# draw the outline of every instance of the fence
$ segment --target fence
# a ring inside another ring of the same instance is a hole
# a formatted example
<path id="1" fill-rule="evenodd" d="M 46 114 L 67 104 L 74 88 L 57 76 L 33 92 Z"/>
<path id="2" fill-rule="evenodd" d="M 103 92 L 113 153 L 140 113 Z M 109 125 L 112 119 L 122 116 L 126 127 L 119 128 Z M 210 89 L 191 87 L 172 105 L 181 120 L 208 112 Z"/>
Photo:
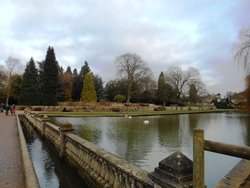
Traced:
<path id="1" fill-rule="evenodd" d="M 250 147 L 245 147 L 228 144 L 221 143 L 207 140 L 204 140 L 204 131 L 202 130 L 194 130 L 193 139 L 193 184 L 194 188 L 203 188 L 205 187 L 204 168 L 204 150 L 227 155 L 249 160 L 250 158 Z"/>

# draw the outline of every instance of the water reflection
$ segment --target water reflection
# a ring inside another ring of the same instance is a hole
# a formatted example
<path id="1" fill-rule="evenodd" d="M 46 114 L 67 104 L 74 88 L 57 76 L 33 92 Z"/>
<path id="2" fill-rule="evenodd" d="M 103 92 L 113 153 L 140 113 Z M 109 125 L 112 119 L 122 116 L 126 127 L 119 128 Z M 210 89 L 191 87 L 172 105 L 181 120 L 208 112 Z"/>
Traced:
<path id="1" fill-rule="evenodd" d="M 28 148 L 29 153 L 31 157 L 39 182 L 41 188 L 45 187 L 54 188 L 79 188 L 84 187 L 89 188 L 84 182 L 78 175 L 74 169 L 66 163 L 64 161 L 60 160 L 56 153 L 47 142 L 41 140 L 37 133 L 31 129 L 27 130 L 24 125 L 23 127 L 24 133 Z"/>
<path id="2" fill-rule="evenodd" d="M 108 131 L 107 136 L 110 142 L 116 143 L 115 148 L 115 153 L 119 155 L 121 157 L 132 163 L 141 164 L 141 161 L 143 161 L 145 156 L 145 153 L 148 153 L 153 144 L 153 140 L 152 139 L 156 136 L 152 136 L 153 132 L 153 127 L 148 126 L 143 124 L 143 119 L 141 118 L 133 118 L 131 119 L 127 118 L 115 118 L 114 121 L 110 122 L 108 129 Z"/>
<path id="3" fill-rule="evenodd" d="M 193 158 L 192 149 L 192 142 L 193 129 L 203 129 L 205 132 L 205 139 L 223 142 L 225 143 L 239 145 L 250 145 L 250 118 L 246 115 L 238 113 L 212 113 L 210 114 L 203 114 L 159 116 L 135 117 L 131 118 L 131 119 L 123 117 L 103 117 L 81 118 L 55 118 L 56 121 L 61 122 L 66 120 L 69 121 L 77 126 L 91 126 L 95 131 L 95 129 L 99 130 L 98 136 L 93 136 L 92 141 L 99 146 L 112 153 L 115 154 L 128 161 L 139 166 L 148 171 L 153 171 L 156 166 L 158 166 L 158 162 L 177 150 L 180 150 L 191 159 Z M 238 158 L 230 157 L 209 152 L 205 152 L 206 181 L 207 187 L 214 187 L 215 183 L 227 173 L 239 160 Z M 149 121 L 149 125 L 143 123 L 145 119 Z"/>

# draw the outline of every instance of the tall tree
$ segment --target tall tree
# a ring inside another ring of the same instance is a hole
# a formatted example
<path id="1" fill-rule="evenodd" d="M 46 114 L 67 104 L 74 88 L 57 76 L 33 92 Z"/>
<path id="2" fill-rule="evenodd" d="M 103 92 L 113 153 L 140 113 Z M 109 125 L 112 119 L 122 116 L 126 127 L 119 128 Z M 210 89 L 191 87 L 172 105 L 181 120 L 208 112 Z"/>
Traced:
<path id="1" fill-rule="evenodd" d="M 22 87 L 23 75 L 16 74 L 12 76 L 10 84 L 10 104 L 18 104 L 19 99 Z"/>
<path id="2" fill-rule="evenodd" d="M 58 80 L 57 91 L 57 95 L 56 93 L 57 100 L 58 102 L 62 102 L 65 101 L 65 93 L 63 83 L 64 85 L 63 81 L 64 83 L 64 71 L 63 67 L 58 67 Z"/>
<path id="3" fill-rule="evenodd" d="M 80 71 L 78 75 L 76 68 L 73 72 L 73 86 L 72 97 L 74 101 L 79 101 L 81 97 L 81 93 L 84 85 L 84 80 L 87 73 L 91 71 L 90 69 L 87 61 L 85 61 L 83 66 L 82 66 Z"/>
<path id="4" fill-rule="evenodd" d="M 198 92 L 194 84 L 191 84 L 190 87 L 189 92 L 189 96 L 190 102 L 191 104 L 196 105 L 197 100 L 198 98 L 197 99 L 198 95 L 197 94 Z"/>
<path id="5" fill-rule="evenodd" d="M 238 61 L 239 63 L 243 63 L 246 74 L 245 82 L 246 88 L 244 93 L 245 93 L 247 101 L 246 109 L 249 114 L 250 112 L 250 29 L 246 29 L 241 31 L 239 40 L 237 44 L 236 52 L 235 57 L 235 61 Z"/>
<path id="6" fill-rule="evenodd" d="M 108 81 L 106 85 L 105 84 L 104 94 L 106 99 L 110 101 L 114 101 L 112 100 L 114 99 L 116 95 L 123 95 L 125 96 L 127 92 L 126 85 L 126 81 L 121 79 L 122 80 L 112 80 Z"/>
<path id="7" fill-rule="evenodd" d="M 7 82 L 8 78 L 6 74 L 4 66 L 0 65 L 0 99 L 1 103 L 2 103 L 5 97 L 5 91 L 4 93 L 5 89 L 5 86 Z"/>
<path id="8" fill-rule="evenodd" d="M 23 105 L 37 105 L 40 103 L 39 92 L 39 86 L 38 75 L 38 71 L 36 67 L 35 68 L 35 63 L 32 57 L 28 63 L 27 63 L 25 71 L 23 75 L 23 80 L 21 88 L 21 90 L 19 98 L 19 103 Z"/>
<path id="9" fill-rule="evenodd" d="M 125 102 L 129 103 L 131 98 L 132 88 L 132 87 L 133 82 L 136 82 L 146 77 L 144 76 L 149 74 L 147 73 L 151 71 L 150 70 L 146 65 L 146 64 L 139 55 L 130 53 L 127 53 L 117 57 L 115 60 L 115 64 L 117 64 L 118 70 L 118 74 L 125 79 L 126 79 L 127 85 L 127 101 Z"/>
<path id="10" fill-rule="evenodd" d="M 36 62 L 38 63 L 38 73 L 39 89 L 39 94 L 40 102 L 39 104 L 43 105 L 45 104 L 44 99 L 44 92 L 46 85 L 46 83 L 44 81 L 44 61 L 40 62 Z"/>
<path id="11" fill-rule="evenodd" d="M 238 42 L 236 46 L 236 49 L 235 60 L 241 63 L 243 63 L 245 69 L 248 75 L 249 73 L 250 75 L 250 29 L 245 29 L 240 32 L 240 37 Z"/>
<path id="12" fill-rule="evenodd" d="M 6 104 L 10 103 L 9 102 L 10 88 L 10 82 L 12 75 L 18 71 L 20 71 L 21 65 L 21 61 L 19 59 L 12 57 L 10 57 L 5 61 L 7 74 L 6 74 L 8 79 L 7 80 L 7 90 L 6 88 L 7 93 L 6 100 Z"/>
<path id="13" fill-rule="evenodd" d="M 97 101 L 96 93 L 93 79 L 93 76 L 91 72 L 90 72 L 88 73 L 87 73 L 84 80 L 84 84 L 81 97 L 81 101 L 85 103 L 96 103 Z"/>
<path id="14" fill-rule="evenodd" d="M 44 64 L 44 85 L 46 85 L 46 88 L 45 86 L 43 92 L 44 100 L 44 104 L 47 105 L 56 105 L 57 103 L 57 92 L 59 80 L 58 76 L 59 68 L 58 63 L 56 59 L 55 53 L 53 47 L 49 47 L 47 51 L 47 52 Z"/>
<path id="15" fill-rule="evenodd" d="M 93 79 L 94 81 L 95 90 L 96 90 L 97 101 L 101 100 L 103 96 L 104 91 L 102 78 L 98 75 L 94 75 Z"/>
<path id="16" fill-rule="evenodd" d="M 66 71 L 65 72 L 63 76 L 63 88 L 65 93 L 65 97 L 66 101 L 72 101 L 72 95 L 73 81 L 73 77 L 71 69 L 72 68 L 68 66 Z"/>
<path id="17" fill-rule="evenodd" d="M 189 83 L 192 82 L 198 78 L 199 78 L 199 74 L 200 75 L 198 70 L 192 67 L 190 67 L 185 71 L 181 69 L 181 68 L 177 66 L 173 66 L 168 69 L 166 73 L 166 82 L 170 84 L 172 86 L 176 93 L 177 100 L 179 100 L 181 95 L 182 95 L 187 88 Z"/>
<path id="18" fill-rule="evenodd" d="M 81 75 L 80 76 L 77 72 L 77 69 L 74 69 L 73 72 L 73 80 L 72 93 L 72 97 L 73 101 L 79 101 L 80 99 L 82 89 L 83 83 L 83 81 Z"/>
<path id="19" fill-rule="evenodd" d="M 91 71 L 90 69 L 87 61 L 85 61 L 84 64 L 81 69 L 80 74 L 83 78 L 84 81 L 86 75 Z"/>
<path id="20" fill-rule="evenodd" d="M 158 87 L 157 94 L 158 98 L 162 101 L 163 106 L 165 106 L 166 98 L 166 88 L 165 77 L 163 72 L 161 72 L 159 76 L 158 83 Z"/>

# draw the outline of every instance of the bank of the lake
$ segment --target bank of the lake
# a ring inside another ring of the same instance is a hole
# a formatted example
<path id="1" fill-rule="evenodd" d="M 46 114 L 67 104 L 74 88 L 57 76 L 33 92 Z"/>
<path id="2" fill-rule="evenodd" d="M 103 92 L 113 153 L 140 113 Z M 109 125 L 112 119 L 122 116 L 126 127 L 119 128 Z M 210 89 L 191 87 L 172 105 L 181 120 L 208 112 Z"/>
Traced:
<path id="1" fill-rule="evenodd" d="M 168 115 L 188 114 L 193 114 L 212 113 L 232 112 L 239 112 L 239 110 L 235 109 L 213 109 L 209 110 L 177 110 L 157 111 L 143 111 L 123 112 L 87 112 L 83 111 L 77 112 L 61 112 L 57 111 L 51 112 L 44 111 L 46 112 L 42 112 L 39 114 L 55 117 L 104 117 L 102 116 L 109 117 L 115 117 L 134 116 L 149 116 Z"/>

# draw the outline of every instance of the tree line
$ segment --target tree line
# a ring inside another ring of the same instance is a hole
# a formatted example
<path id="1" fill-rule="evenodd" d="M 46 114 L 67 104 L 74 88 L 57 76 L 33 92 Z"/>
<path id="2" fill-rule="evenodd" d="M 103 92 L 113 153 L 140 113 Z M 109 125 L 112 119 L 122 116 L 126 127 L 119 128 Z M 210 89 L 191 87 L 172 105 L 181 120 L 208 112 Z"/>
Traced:
<path id="1" fill-rule="evenodd" d="M 6 60 L 6 67 L 0 66 L 0 102 L 13 103 L 23 105 L 57 105 L 58 102 L 71 101 L 81 101 L 85 103 L 95 103 L 99 101 L 131 102 L 150 103 L 162 104 L 163 105 L 176 104 L 181 105 L 184 101 L 194 104 L 198 101 L 200 96 L 204 96 L 206 93 L 205 87 L 201 80 L 201 76 L 197 68 L 189 67 L 186 71 L 177 66 L 169 67 L 167 71 L 159 73 L 158 82 L 154 80 L 152 72 L 148 67 L 146 62 L 138 55 L 134 53 L 127 53 L 119 56 L 115 59 L 114 63 L 117 67 L 118 78 L 109 81 L 104 85 L 102 78 L 98 75 L 93 73 L 90 68 L 86 60 L 78 73 L 76 67 L 73 71 L 69 65 L 65 71 L 60 65 L 56 58 L 55 52 L 53 47 L 48 47 L 45 60 L 36 63 L 32 57 L 27 63 L 23 74 L 14 74 L 14 69 L 21 63 L 16 59 L 11 57 Z"/>

